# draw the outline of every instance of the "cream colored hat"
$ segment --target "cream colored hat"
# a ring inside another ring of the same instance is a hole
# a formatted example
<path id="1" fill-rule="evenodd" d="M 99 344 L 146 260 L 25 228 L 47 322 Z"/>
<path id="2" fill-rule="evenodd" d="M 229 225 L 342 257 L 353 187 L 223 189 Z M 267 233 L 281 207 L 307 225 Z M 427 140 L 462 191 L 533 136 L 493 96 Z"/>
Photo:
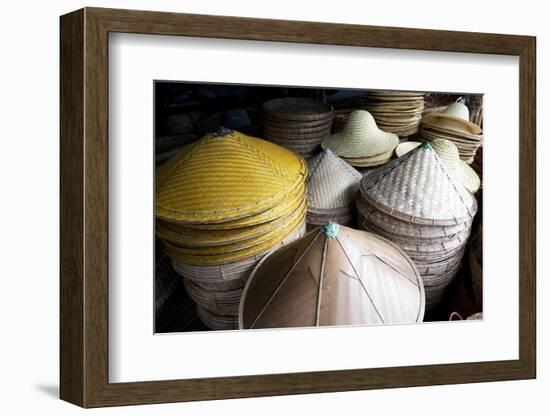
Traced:
<path id="1" fill-rule="evenodd" d="M 428 125 L 432 125 L 453 131 L 462 132 L 466 132 L 472 134 L 477 134 L 481 133 L 481 128 L 477 125 L 469 121 L 469 112 L 468 108 L 465 104 L 457 102 L 451 104 L 442 112 L 429 113 L 423 118 L 422 123 Z"/>
<path id="2" fill-rule="evenodd" d="M 399 143 L 399 139 L 396 134 L 385 132 L 379 129 L 372 115 L 368 112 L 364 110 L 357 110 L 351 113 L 342 130 L 325 139 L 320 145 L 325 149 L 329 149 L 337 155 L 341 157 L 354 158 L 364 158 L 378 155 L 392 151 Z"/>
<path id="3" fill-rule="evenodd" d="M 467 189 L 473 194 L 479 190 L 481 183 L 480 179 L 476 172 L 467 164 L 460 159 L 458 149 L 451 141 L 443 139 L 435 139 L 430 143 L 433 149 L 445 165 L 452 173 L 457 180 Z M 397 157 L 400 157 L 422 144 L 420 142 L 408 141 L 400 144 L 395 151 Z"/>

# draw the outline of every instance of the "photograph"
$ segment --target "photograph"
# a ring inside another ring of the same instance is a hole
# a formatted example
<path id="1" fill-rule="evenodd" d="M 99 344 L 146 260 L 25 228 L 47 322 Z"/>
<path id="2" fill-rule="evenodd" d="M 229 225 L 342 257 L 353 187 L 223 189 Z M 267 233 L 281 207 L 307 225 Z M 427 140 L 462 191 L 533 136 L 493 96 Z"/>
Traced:
<path id="1" fill-rule="evenodd" d="M 537 248 L 537 84 L 537 39 L 526 26 L 510 34 L 493 19 L 479 18 L 479 26 L 457 30 L 455 18 L 425 25 L 426 10 L 414 13 L 416 25 L 374 19 L 331 21 L 305 5 L 301 16 L 257 15 L 233 7 L 228 14 L 87 7 L 62 14 L 59 20 L 59 147 L 57 175 L 59 179 L 59 398 L 84 408 L 187 402 L 230 402 L 234 399 L 298 395 L 317 401 L 316 394 L 369 391 L 369 403 L 380 388 L 395 391 L 431 386 L 419 406 L 432 399 L 434 388 L 453 397 L 478 395 L 493 404 L 507 381 L 537 378 Z M 32 196 L 27 218 L 35 218 L 39 193 L 51 190 L 33 185 L 40 175 L 31 174 L 32 185 L 16 188 Z M 412 402 L 389 400 L 402 406 L 395 411 L 410 410 Z M 481 384 L 495 385 L 492 397 L 481 390 Z M 382 393 L 381 408 L 387 409 L 387 393 Z M 521 392 L 533 403 L 533 390 Z M 439 395 L 443 405 L 453 398 Z"/>
<path id="2" fill-rule="evenodd" d="M 248 330 L 405 324 L 483 319 L 482 244 L 483 92 L 446 92 L 376 89 L 343 89 L 314 86 L 255 85 L 154 80 L 154 199 L 155 233 L 154 310 L 155 333 L 177 333 L 218 330 Z"/>

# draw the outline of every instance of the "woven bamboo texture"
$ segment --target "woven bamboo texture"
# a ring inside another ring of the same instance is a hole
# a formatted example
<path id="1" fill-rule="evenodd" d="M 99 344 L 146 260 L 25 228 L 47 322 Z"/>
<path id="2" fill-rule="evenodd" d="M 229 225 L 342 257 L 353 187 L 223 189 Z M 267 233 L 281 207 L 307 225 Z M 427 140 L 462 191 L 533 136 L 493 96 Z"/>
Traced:
<path id="1" fill-rule="evenodd" d="M 441 160 L 449 170 L 457 181 L 472 193 L 476 193 L 479 189 L 481 185 L 481 181 L 479 176 L 473 168 L 460 159 L 459 153 L 458 149 L 454 143 L 445 139 L 434 139 L 431 143 L 434 150 Z M 414 142 L 408 141 L 402 143 L 397 147 L 395 152 L 397 157 L 400 157 L 422 144 L 419 142 Z"/>
<path id="2" fill-rule="evenodd" d="M 334 112 L 332 106 L 317 100 L 302 98 L 289 98 L 276 98 L 263 104 L 263 137 L 269 141 L 293 150 L 308 159 L 318 152 L 321 141 L 330 135 Z"/>
<path id="3" fill-rule="evenodd" d="M 223 222 L 250 216 L 275 206 L 302 183 L 307 172 L 307 166 L 305 161 L 292 152 L 266 141 L 232 131 L 225 135 L 209 135 L 185 148 L 186 150 L 159 167 L 156 173 L 156 215 L 161 219 L 191 223 Z"/>
<path id="4" fill-rule="evenodd" d="M 197 314 L 200 320 L 208 327 L 213 330 L 231 330 L 238 329 L 238 320 L 236 316 L 228 316 L 218 315 L 210 311 L 199 306 L 197 306 Z"/>
<path id="5" fill-rule="evenodd" d="M 345 160 L 353 166 L 374 166 L 382 164 L 391 158 L 395 148 L 399 143 L 399 139 L 397 135 L 383 131 L 378 127 L 375 120 L 371 114 L 364 110 L 356 110 L 351 113 L 347 119 L 343 129 L 333 134 L 322 142 L 321 145 L 324 149 L 330 149 L 332 152 Z"/>
<path id="6" fill-rule="evenodd" d="M 440 112 L 433 112 L 426 115 L 421 119 L 420 133 L 421 137 L 428 140 L 433 141 L 437 139 L 445 139 L 454 143 L 458 149 L 460 158 L 467 164 L 472 164 L 477 150 L 482 144 L 483 137 L 480 125 L 474 123 L 470 121 L 470 115 L 467 107 L 461 103 L 453 103 Z"/>
<path id="7" fill-rule="evenodd" d="M 402 137 L 410 136 L 418 131 L 419 125 L 424 107 L 424 96 L 422 93 L 410 92 L 386 91 L 371 91 L 368 95 L 366 108 L 374 117 L 378 125 L 382 130 L 396 134 Z"/>
<path id="8" fill-rule="evenodd" d="M 456 180 L 430 145 L 423 144 L 377 170 L 369 173 L 363 177 L 356 200 L 360 228 L 381 235 L 397 244 L 415 263 L 422 278 L 426 296 L 426 309 L 431 312 L 442 299 L 448 286 L 453 280 L 460 268 L 477 206 L 475 198 Z"/>

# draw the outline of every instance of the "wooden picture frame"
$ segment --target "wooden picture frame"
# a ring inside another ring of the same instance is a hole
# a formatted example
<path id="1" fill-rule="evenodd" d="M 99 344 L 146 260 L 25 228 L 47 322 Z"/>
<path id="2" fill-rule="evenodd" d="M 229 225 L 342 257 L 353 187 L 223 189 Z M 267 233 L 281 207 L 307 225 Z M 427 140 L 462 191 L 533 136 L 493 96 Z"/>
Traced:
<path id="1" fill-rule="evenodd" d="M 536 378 L 536 273 L 536 38 L 527 36 L 505 35 L 260 19 L 90 8 L 85 8 L 60 17 L 61 105 L 61 149 L 60 336 L 60 395 L 62 399 L 83 407 L 91 407 L 342 391 Z M 515 360 L 298 373 L 126 383 L 109 383 L 108 374 L 108 36 L 110 32 L 305 43 L 509 55 L 518 56 L 520 69 L 519 92 L 520 137 L 519 150 L 520 167 L 519 248 L 519 359 Z"/>

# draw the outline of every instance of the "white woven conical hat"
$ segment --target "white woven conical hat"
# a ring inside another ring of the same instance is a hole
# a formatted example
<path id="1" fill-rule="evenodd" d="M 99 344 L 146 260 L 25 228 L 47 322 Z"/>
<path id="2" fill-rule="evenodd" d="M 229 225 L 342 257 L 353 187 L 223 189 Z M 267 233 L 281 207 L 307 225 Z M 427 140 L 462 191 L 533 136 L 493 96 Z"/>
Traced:
<path id="1" fill-rule="evenodd" d="M 467 188 L 470 192 L 474 193 L 479 190 L 481 183 L 479 176 L 477 174 L 470 166 L 460 159 L 459 152 L 455 144 L 448 140 L 444 139 L 434 139 L 431 144 L 434 150 L 443 162 L 453 174 L 455 178 Z M 421 145 L 421 142 L 416 142 L 409 141 L 400 144 L 395 151 L 397 157 L 400 157 L 417 147 Z"/>
<path id="2" fill-rule="evenodd" d="M 308 210 L 315 212 L 319 212 L 319 210 L 333 210 L 353 206 L 354 200 L 362 175 L 349 164 L 337 156 L 331 150 L 326 149 L 308 162 L 307 194 L 308 204 Z"/>
<path id="3" fill-rule="evenodd" d="M 469 221 L 474 216 L 477 209 L 477 202 L 470 192 L 456 180 L 454 176 L 437 155 L 430 145 L 426 142 L 404 156 L 388 163 L 383 167 L 363 177 L 360 186 L 362 196 L 376 208 L 392 216 L 417 224 L 449 225 L 463 223 Z"/>
<path id="4" fill-rule="evenodd" d="M 323 140 L 321 146 L 325 149 L 330 149 L 338 156 L 354 158 L 361 158 L 374 156 L 391 151 L 399 144 L 399 139 L 396 134 L 385 132 L 379 129 L 373 116 L 368 112 L 364 110 L 356 110 L 351 113 L 346 122 L 344 128 L 340 131 Z"/>

